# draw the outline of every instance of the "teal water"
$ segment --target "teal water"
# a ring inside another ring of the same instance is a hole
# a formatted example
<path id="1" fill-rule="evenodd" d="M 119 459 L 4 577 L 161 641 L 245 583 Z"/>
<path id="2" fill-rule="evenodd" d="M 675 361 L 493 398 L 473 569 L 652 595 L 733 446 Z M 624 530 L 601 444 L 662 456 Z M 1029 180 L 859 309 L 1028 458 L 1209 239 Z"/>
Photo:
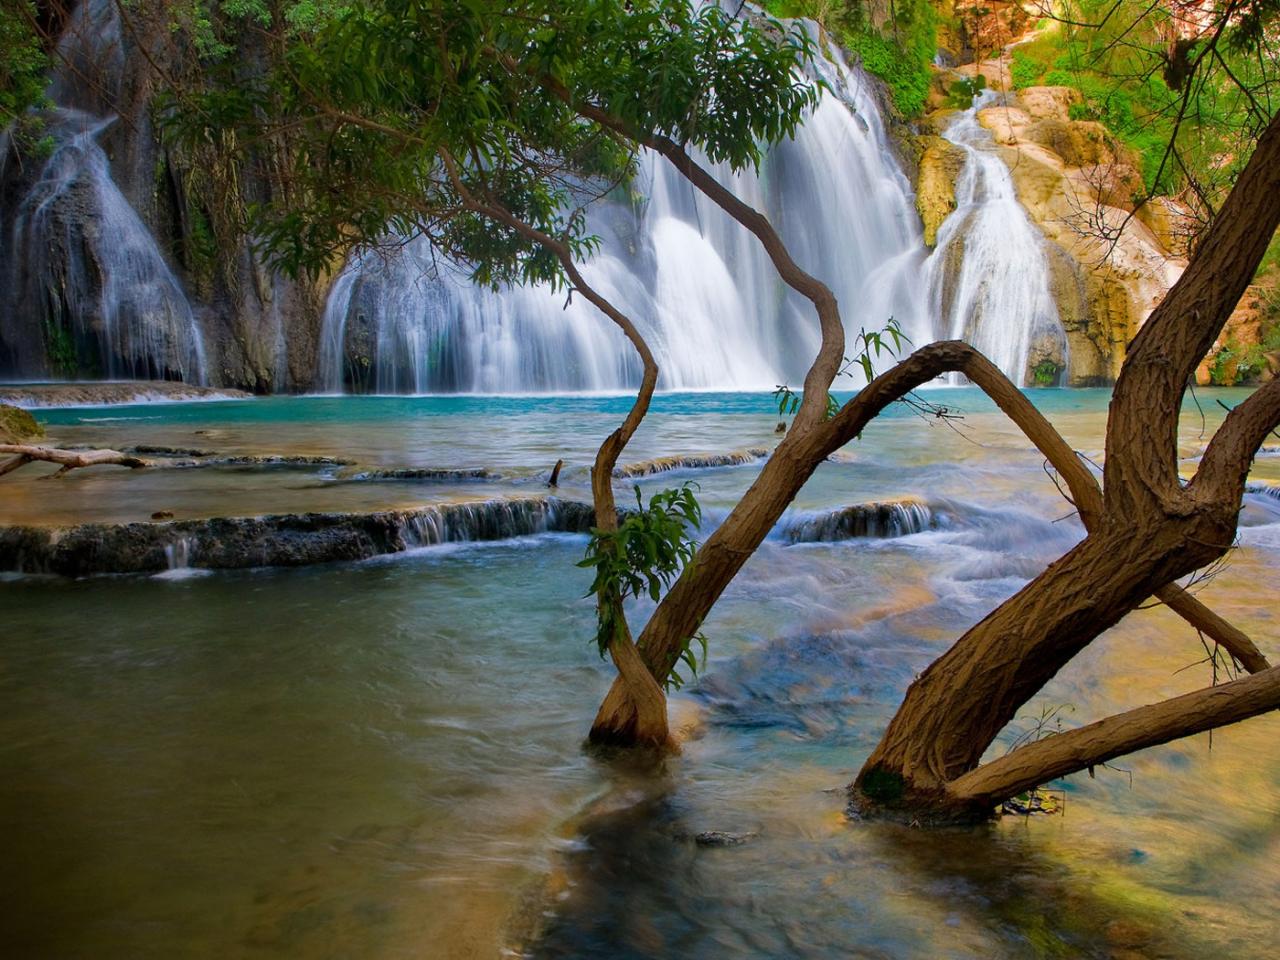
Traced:
<path id="1" fill-rule="evenodd" d="M 955 524 L 901 539 L 762 547 L 706 624 L 712 654 L 703 678 L 673 701 L 685 749 L 656 772 L 587 756 L 579 745 L 611 672 L 593 651 L 581 538 L 558 536 L 434 548 L 358 564 L 161 578 L 0 579 L 0 819 L 7 865 L 0 881 L 0 934 L 13 957 L 491 957 L 532 928 L 526 950 L 538 957 L 1269 957 L 1280 932 L 1280 723 L 1266 718 L 1117 761 L 1116 769 L 1068 779 L 1066 815 L 943 832 L 843 821 L 841 790 L 873 744 L 911 678 L 965 629 L 1081 535 L 1028 444 L 966 390 L 937 391 L 966 415 L 958 429 L 905 416 L 875 426 L 805 486 L 796 510 L 817 511 L 882 496 L 910 495 L 949 505 Z M 236 450 L 357 451 L 364 462 L 506 467 L 513 477 L 483 491 L 530 491 L 556 454 L 578 471 L 625 399 L 311 398 L 41 412 L 56 439 L 101 443 L 180 441 Z M 462 486 L 339 484 L 320 471 L 198 471 L 151 477 L 107 469 L 53 482 L 6 477 L 0 514 L 137 519 L 174 499 L 195 515 L 263 505 L 329 504 L 335 509 L 477 494 Z M 1067 668 L 1008 731 L 1007 741 L 1055 706 L 1069 725 L 1211 682 L 1195 634 L 1160 608 L 1136 612 Z M 770 441 L 775 420 L 764 396 L 665 396 L 627 460 L 678 451 L 722 452 Z M 1250 498 L 1238 549 L 1201 595 L 1276 656 L 1277 617 L 1268 585 L 1280 563 L 1280 504 Z M 1079 450 L 1100 454 L 1105 392 L 1032 392 Z M 651 478 L 646 489 L 695 478 L 711 511 L 726 509 L 757 470 L 751 466 Z M 704 829 L 758 834 L 743 846 L 705 850 L 688 839 Z M 1199 414 L 1187 408 L 1179 442 L 1189 458 L 1203 446 Z M 1276 478 L 1273 458 L 1259 461 L 1258 476 Z M 1209 430 L 1222 411 L 1206 403 Z"/>

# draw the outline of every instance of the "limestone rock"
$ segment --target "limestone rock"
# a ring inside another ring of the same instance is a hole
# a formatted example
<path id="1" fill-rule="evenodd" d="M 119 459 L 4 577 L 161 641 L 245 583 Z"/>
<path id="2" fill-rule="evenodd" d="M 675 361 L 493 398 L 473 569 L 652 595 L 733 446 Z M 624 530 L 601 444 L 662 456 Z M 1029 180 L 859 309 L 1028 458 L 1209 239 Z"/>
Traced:
<path id="1" fill-rule="evenodd" d="M 1079 91 L 1073 88 L 1062 86 L 1038 86 L 1021 89 L 1017 94 L 1017 99 L 1021 107 L 1032 119 L 1039 120 L 1047 119 L 1065 121 L 1070 119 L 1070 107 L 1082 101 Z"/>
<path id="2" fill-rule="evenodd" d="M 1141 192 L 1141 178 L 1131 154 L 1101 124 L 1068 119 L 1073 94 L 1060 88 L 1033 88 L 1020 92 L 1014 105 L 990 107 L 979 112 L 979 122 L 991 131 L 1010 170 L 1018 197 L 1031 219 L 1039 225 L 1050 242 L 1051 285 L 1068 342 L 1065 382 L 1074 386 L 1110 383 L 1118 373 L 1127 344 L 1182 271 L 1186 263 L 1169 251 L 1145 222 L 1132 214 L 1134 195 Z"/>
<path id="3" fill-rule="evenodd" d="M 1262 289 L 1258 286 L 1250 286 L 1228 319 L 1216 341 L 1198 367 L 1195 376 L 1198 385 L 1230 386 L 1242 382 L 1250 382 L 1275 377 L 1271 358 L 1274 354 L 1262 354 L 1261 348 L 1266 322 Z"/>
<path id="4" fill-rule="evenodd" d="M 965 160 L 965 150 L 940 137 L 929 136 L 920 138 L 925 143 L 919 166 L 919 176 L 916 186 L 916 204 L 923 223 L 925 243 L 931 247 L 936 244 L 937 231 L 942 223 L 956 208 L 956 182 Z"/>

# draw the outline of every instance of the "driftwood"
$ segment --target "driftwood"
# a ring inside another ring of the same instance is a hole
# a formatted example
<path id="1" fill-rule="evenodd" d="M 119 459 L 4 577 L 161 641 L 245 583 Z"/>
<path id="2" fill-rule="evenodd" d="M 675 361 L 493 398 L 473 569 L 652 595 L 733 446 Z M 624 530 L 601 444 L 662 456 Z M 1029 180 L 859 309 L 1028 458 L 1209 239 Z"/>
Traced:
<path id="1" fill-rule="evenodd" d="M 61 468 L 50 477 L 55 478 L 63 476 L 73 469 L 101 465 L 117 465 L 135 469 L 154 467 L 154 461 L 111 449 L 81 450 L 71 450 L 41 445 L 11 444 L 0 444 L 0 454 L 12 454 L 12 458 L 0 464 L 0 477 L 29 463 L 39 461 L 59 464 Z"/>

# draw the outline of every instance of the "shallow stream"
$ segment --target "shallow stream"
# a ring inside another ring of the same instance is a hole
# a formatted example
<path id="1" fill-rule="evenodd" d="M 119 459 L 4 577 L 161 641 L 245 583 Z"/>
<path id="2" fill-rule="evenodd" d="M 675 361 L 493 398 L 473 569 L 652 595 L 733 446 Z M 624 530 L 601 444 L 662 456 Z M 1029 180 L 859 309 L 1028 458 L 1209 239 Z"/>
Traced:
<path id="1" fill-rule="evenodd" d="M 0 819 L 5 851 L 0 897 L 5 954 L 20 957 L 460 958 L 494 956 L 517 943 L 535 957 L 1271 957 L 1280 934 L 1280 725 L 1274 716 L 1136 755 L 1067 782 L 1063 816 L 1004 819 L 985 829 L 938 831 L 844 821 L 842 792 L 914 676 L 963 631 L 1082 535 L 1029 444 L 971 389 L 929 392 L 965 419 L 943 423 L 896 410 L 817 472 L 795 507 L 810 519 L 843 505 L 909 496 L 931 507 L 930 528 L 908 536 L 796 544 L 769 539 L 705 624 L 712 654 L 702 678 L 674 697 L 672 710 L 688 741 L 659 771 L 585 754 L 580 743 L 612 671 L 593 651 L 582 537 L 557 534 L 428 548 L 351 565 L 71 579 L 8 576 L 0 581 Z M 587 500 L 584 467 L 628 400 L 607 397 L 305 398 L 40 411 L 61 443 L 198 447 L 225 453 L 286 453 L 352 458 L 362 467 L 484 467 L 502 478 L 468 483 L 346 482 L 350 468 L 86 470 L 49 482 L 32 466 L 2 481 L 0 524 L 145 521 L 157 509 L 185 518 L 308 510 L 363 510 L 546 492 L 544 473 L 565 458 L 560 497 Z M 1159 607 L 1134 613 L 1070 665 L 1006 733 L 1005 745 L 1049 710 L 1067 727 L 1212 681 L 1196 634 Z M 765 394 L 664 395 L 625 460 L 773 445 L 778 416 Z M 1278 655 L 1274 577 L 1280 565 L 1280 498 L 1249 495 L 1238 548 L 1200 596 Z M 1033 391 L 1031 395 L 1080 452 L 1101 458 L 1106 391 Z M 645 477 L 646 491 L 693 479 L 714 523 L 759 470 L 751 464 Z M 1181 453 L 1193 459 L 1223 414 L 1212 400 L 1183 411 Z M 691 838 L 708 829 L 753 836 L 738 846 L 703 848 Z M 1255 478 L 1280 481 L 1280 457 L 1260 458 Z M 1244 391 L 1213 392 L 1230 404 Z"/>

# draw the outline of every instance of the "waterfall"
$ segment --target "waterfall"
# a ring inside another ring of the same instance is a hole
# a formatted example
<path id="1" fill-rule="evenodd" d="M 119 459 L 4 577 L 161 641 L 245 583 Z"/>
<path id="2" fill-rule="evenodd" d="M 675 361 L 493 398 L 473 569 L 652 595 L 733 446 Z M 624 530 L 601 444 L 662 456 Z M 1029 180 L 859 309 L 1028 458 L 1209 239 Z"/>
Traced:
<path id="1" fill-rule="evenodd" d="M 622 336 L 589 303 L 538 287 L 484 291 L 433 258 L 426 240 L 405 237 L 392 249 L 355 252 L 333 285 L 324 314 L 317 384 L 325 392 L 520 392 L 623 389 L 639 382 L 640 366 Z M 590 225 L 603 247 L 582 269 L 588 280 L 637 322 L 661 366 L 662 389 L 772 389 L 777 383 L 799 383 L 817 349 L 820 334 L 810 305 L 784 287 L 756 239 L 703 196 L 659 157 L 645 153 L 636 179 L 590 212 Z M 833 286 L 850 330 L 882 328 L 892 315 L 917 344 L 935 338 L 920 273 L 925 255 L 909 182 L 901 172 L 867 82 L 835 55 L 818 65 L 831 89 L 794 138 L 771 149 L 758 176 L 709 164 L 716 176 L 746 202 L 769 213 L 798 263 Z"/>
<path id="2" fill-rule="evenodd" d="M 975 114 L 996 95 L 988 93 L 954 119 L 944 135 L 967 154 L 957 188 L 958 209 L 941 225 L 937 250 L 926 251 L 910 185 L 894 153 L 871 83 L 832 48 L 812 66 L 828 88 L 794 138 L 772 147 L 758 172 L 740 172 L 697 158 L 739 198 L 769 215 L 798 264 L 833 288 L 850 334 L 881 329 L 892 316 L 916 346 L 944 336 L 970 340 L 1019 384 L 1042 357 L 1065 358 L 1066 343 L 1050 291 L 1045 241 L 1018 204 L 1009 172 Z M 15 187 L 0 213 L 0 307 L 11 319 L 0 328 L 0 371 L 26 377 L 73 371 L 113 378 L 169 378 L 206 383 L 209 369 L 200 323 L 153 236 L 114 181 L 102 136 L 112 122 L 107 113 L 132 79 L 115 0 L 81 0 L 59 45 L 60 68 L 51 81 L 48 132 L 54 148 L 37 176 L 3 169 L 13 137 L 0 133 L 0 169 Z M 425 237 L 414 235 L 353 252 L 329 289 L 316 346 L 316 390 L 333 393 L 559 392 L 627 390 L 639 383 L 640 364 L 620 332 L 583 298 L 537 286 L 491 290 L 471 284 L 464 269 L 437 258 Z M 660 363 L 662 389 L 764 389 L 800 383 L 819 346 L 819 329 L 810 304 L 783 285 L 757 240 L 659 158 L 645 152 L 634 180 L 589 209 L 589 230 L 601 239 L 600 251 L 582 266 L 588 281 L 635 320 Z M 285 382 L 288 365 L 283 285 L 273 276 L 264 324 L 276 385 Z M 862 386 L 859 370 L 834 385 L 844 391 Z"/>
<path id="3" fill-rule="evenodd" d="M 947 513 L 934 511 L 929 504 L 908 498 L 904 499 L 865 503 L 819 512 L 799 512 L 784 519 L 779 526 L 782 538 L 789 543 L 834 542 L 859 538 L 894 538 L 936 529 L 949 523 Z"/>
<path id="4" fill-rule="evenodd" d="M 1052 345 L 1047 352 L 1065 359 L 1066 341 L 1049 284 L 1049 267 L 1045 252 L 1045 239 L 1018 202 L 1011 175 L 997 151 L 991 134 L 978 123 L 977 111 L 993 104 L 1000 94 L 986 90 L 969 109 L 958 113 L 943 133 L 943 137 L 963 149 L 967 156 L 956 184 L 957 209 L 940 225 L 936 248 L 925 265 L 931 306 L 944 336 L 969 341 L 1016 383 L 1026 382 L 1033 343 Z"/>
<path id="5" fill-rule="evenodd" d="M 202 337 L 184 292 L 161 255 L 153 237 L 112 180 L 108 159 L 95 139 L 111 123 L 70 109 L 53 111 L 47 129 L 55 145 L 38 178 L 20 204 L 12 226 L 12 247 L 25 253 L 21 261 L 14 260 L 9 295 L 25 310 L 44 318 L 46 342 L 55 339 L 51 360 L 72 366 L 85 354 L 85 344 L 93 344 L 100 375 L 108 379 L 178 379 L 202 384 L 208 382 Z"/>
<path id="6" fill-rule="evenodd" d="M 44 113 L 45 130 L 53 149 L 16 207 L 5 227 L 9 266 L 0 295 L 13 317 L 35 327 L 34 338 L 43 345 L 44 372 L 90 371 L 108 379 L 175 379 L 202 384 L 208 382 L 203 339 L 187 298 L 148 229 L 112 179 L 110 161 L 97 139 L 114 121 L 65 106 Z M 116 6 L 109 0 L 85 0 L 78 8 L 59 47 L 59 57 L 70 69 L 92 70 L 106 85 L 118 85 L 117 69 L 122 61 Z M 54 77 L 49 94 L 58 102 L 69 102 L 82 82 L 64 72 Z"/>

